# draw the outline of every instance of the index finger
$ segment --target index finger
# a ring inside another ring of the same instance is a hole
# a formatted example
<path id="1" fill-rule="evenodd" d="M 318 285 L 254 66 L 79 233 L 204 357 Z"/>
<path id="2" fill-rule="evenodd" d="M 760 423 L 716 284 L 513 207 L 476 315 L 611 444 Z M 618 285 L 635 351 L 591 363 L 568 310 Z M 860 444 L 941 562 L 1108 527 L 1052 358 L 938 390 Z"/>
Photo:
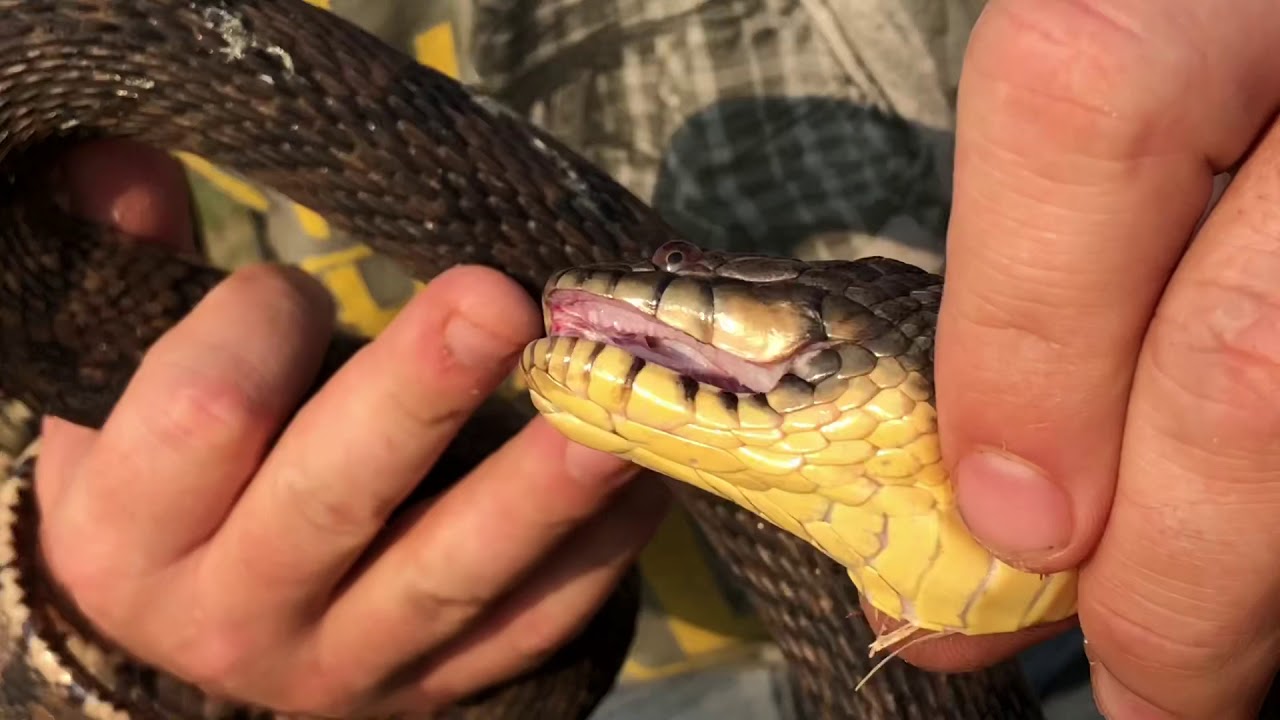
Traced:
<path id="1" fill-rule="evenodd" d="M 936 379 L 944 456 L 953 464 L 959 510 L 976 537 L 1007 562 L 1046 573 L 1079 565 L 1097 543 L 1114 492 L 1125 413 L 1137 354 L 1157 301 L 1211 195 L 1214 172 L 1236 162 L 1259 132 L 1280 94 L 1280 74 L 1270 73 L 1268 58 L 1280 27 L 1273 5 L 1257 0 L 1238 1 L 1228 13 L 1194 0 L 1148 3 L 1132 0 L 1000 0 L 989 5 L 974 33 L 964 69 L 957 132 L 956 179 L 945 294 L 939 320 Z"/>

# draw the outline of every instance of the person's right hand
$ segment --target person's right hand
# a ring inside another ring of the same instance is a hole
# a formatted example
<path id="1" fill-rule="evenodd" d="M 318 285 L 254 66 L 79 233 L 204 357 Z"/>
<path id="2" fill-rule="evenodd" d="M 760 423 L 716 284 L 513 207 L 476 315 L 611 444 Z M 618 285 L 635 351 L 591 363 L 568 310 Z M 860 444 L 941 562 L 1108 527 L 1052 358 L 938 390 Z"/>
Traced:
<path id="1" fill-rule="evenodd" d="M 1079 611 L 1097 703 L 1111 720 L 1255 718 L 1280 666 L 1280 402 L 1280 124 L 1279 8 L 1273 0 L 990 0 L 970 40 L 958 96 L 956 166 L 944 295 L 938 323 L 936 380 L 942 452 L 952 470 L 960 514 L 977 539 L 1012 565 L 1041 574 L 1079 567 Z M 952 670 L 986 664 L 1044 635 L 1034 632 L 918 644 L 902 654 L 913 662 Z M 1237 170 L 1228 189 L 1206 215 L 1217 174 Z"/>
<path id="2" fill-rule="evenodd" d="M 433 465 L 460 425 L 504 376 L 541 324 L 532 303 L 516 284 L 491 270 L 461 267 L 438 278 L 412 300 L 387 329 L 322 388 L 291 421 L 286 415 L 309 386 L 332 328 L 332 302 L 319 285 L 299 272 L 257 266 L 235 273 L 154 346 L 104 427 L 97 432 L 54 420 L 46 421 L 36 484 L 43 520 L 41 541 L 52 574 L 101 632 L 136 656 L 216 693 L 289 711 L 327 715 L 408 709 L 429 711 L 525 670 L 556 649 L 588 620 L 650 536 L 665 509 L 666 490 L 660 482 L 630 482 L 632 465 L 569 442 L 539 417 L 441 498 L 416 510 L 390 540 L 378 537 L 390 513 Z M 69 158 L 65 180 L 77 213 L 181 250 L 191 248 L 190 215 L 182 170 L 169 156 L 113 141 L 86 147 Z"/>

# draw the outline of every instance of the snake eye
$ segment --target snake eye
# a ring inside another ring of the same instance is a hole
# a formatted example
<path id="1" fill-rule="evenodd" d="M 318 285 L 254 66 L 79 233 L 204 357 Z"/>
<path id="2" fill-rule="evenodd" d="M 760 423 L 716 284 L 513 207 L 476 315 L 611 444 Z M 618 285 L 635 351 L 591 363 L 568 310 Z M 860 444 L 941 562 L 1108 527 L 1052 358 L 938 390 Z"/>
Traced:
<path id="1" fill-rule="evenodd" d="M 664 244 L 655 251 L 652 262 L 656 267 L 672 272 L 679 270 L 684 265 L 698 262 L 701 257 L 701 250 L 692 244 L 681 241 L 672 241 Z"/>

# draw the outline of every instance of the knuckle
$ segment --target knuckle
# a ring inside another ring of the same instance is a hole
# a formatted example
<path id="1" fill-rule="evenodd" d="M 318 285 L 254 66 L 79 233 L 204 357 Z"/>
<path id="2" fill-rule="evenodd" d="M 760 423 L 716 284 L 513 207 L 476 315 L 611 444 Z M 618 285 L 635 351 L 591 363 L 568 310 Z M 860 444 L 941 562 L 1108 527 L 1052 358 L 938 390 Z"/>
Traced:
<path id="1" fill-rule="evenodd" d="M 998 84 L 1006 93 L 1006 109 L 1036 119 L 1039 124 L 1075 134 L 1086 128 L 1110 132 L 1125 131 L 1127 140 L 1138 143 L 1158 123 L 1170 125 L 1162 110 L 1174 93 L 1183 91 L 1196 54 L 1176 8 L 1119 0 L 1004 0 L 990 4 L 974 32 L 967 64 L 981 77 Z M 1057 122 L 1043 124 L 1044 112 L 1051 111 Z"/>
<path id="2" fill-rule="evenodd" d="M 423 622 L 434 628 L 433 635 L 446 636 L 454 634 L 479 615 L 491 600 L 481 594 L 468 594 L 460 592 L 448 592 L 442 586 L 441 559 L 435 548 L 417 551 L 407 559 L 405 576 L 407 580 L 403 587 L 404 602 L 412 609 L 412 616 L 423 618 Z M 459 569 L 457 573 L 449 576 L 448 581 L 451 587 L 465 588 L 469 586 L 467 570 Z"/>
<path id="3" fill-rule="evenodd" d="M 1219 278 L 1195 282 L 1180 291 L 1180 298 L 1159 314 L 1150 342 L 1151 364 L 1160 379 L 1185 401 L 1195 403 L 1197 421 L 1190 437 L 1178 438 L 1199 445 L 1195 438 L 1219 434 L 1212 430 L 1232 429 L 1234 442 L 1263 448 L 1280 430 L 1280 408 L 1269 400 L 1280 393 L 1280 298 L 1266 291 L 1248 288 Z"/>
<path id="4" fill-rule="evenodd" d="M 244 688 L 246 676 L 251 678 L 254 652 L 251 645 L 240 631 L 229 627 L 215 627 L 205 623 L 198 623 L 183 633 L 181 641 L 167 652 L 168 662 L 175 674 L 205 691 L 244 697 L 255 694 L 256 688 Z"/>
<path id="5" fill-rule="evenodd" d="M 454 431 L 464 423 L 469 414 L 468 400 L 480 399 L 467 390 L 458 396 L 447 386 L 443 386 L 432 398 L 426 398 L 419 394 L 407 393 L 392 393 L 389 398 L 395 416 L 404 420 L 405 429 L 419 435 L 424 434 L 433 435 L 443 430 Z"/>
<path id="6" fill-rule="evenodd" d="M 268 413 L 242 380 L 229 373 L 225 375 L 196 371 L 183 373 L 183 380 L 174 382 L 166 394 L 168 401 L 154 404 L 151 412 L 141 415 L 153 438 L 163 446 L 172 450 L 183 450 L 194 447 L 219 446 L 244 436 L 249 430 L 267 419 Z"/>
<path id="7" fill-rule="evenodd" d="M 955 309 L 957 321 L 954 326 L 963 328 L 963 336 L 957 336 L 966 362 L 963 370 L 981 385 L 984 391 L 1013 391 L 1020 383 L 1009 383 L 1010 357 L 1019 358 L 1015 370 L 1025 373 L 1038 373 L 1062 363 L 1065 356 L 1078 351 L 1076 339 L 1087 336 L 1073 333 L 1074 315 L 1050 304 L 1054 293 L 1022 291 L 1016 281 L 973 286 L 967 295 L 956 297 Z"/>
<path id="8" fill-rule="evenodd" d="M 390 502 L 384 503 L 376 502 L 367 497 L 358 498 L 344 493 L 340 484 L 313 482 L 312 476 L 301 467 L 291 465 L 279 469 L 275 485 L 282 496 L 279 506 L 296 515 L 308 526 L 323 536 L 339 538 L 362 538 L 382 525 L 392 506 Z"/>

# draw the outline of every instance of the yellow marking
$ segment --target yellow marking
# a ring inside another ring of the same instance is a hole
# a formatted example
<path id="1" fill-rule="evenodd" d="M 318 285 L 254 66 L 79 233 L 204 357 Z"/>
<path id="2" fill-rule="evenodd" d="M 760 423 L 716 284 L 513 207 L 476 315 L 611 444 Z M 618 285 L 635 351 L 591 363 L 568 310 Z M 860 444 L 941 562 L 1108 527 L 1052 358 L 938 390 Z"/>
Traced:
<path id="1" fill-rule="evenodd" d="M 734 434 L 728 431 L 698 424 L 690 423 L 679 427 L 673 430 L 674 434 L 700 444 L 726 449 L 734 449 L 741 447 L 742 443 Z"/>
<path id="2" fill-rule="evenodd" d="M 737 451 L 736 455 L 752 470 L 756 473 L 778 477 L 788 475 L 797 470 L 804 462 L 802 458 L 793 455 L 778 453 L 764 449 L 749 447 L 744 447 Z M 771 482 L 775 480 L 771 478 Z"/>
<path id="3" fill-rule="evenodd" d="M 915 597 L 918 592 L 920 581 L 932 563 L 939 542 L 937 516 L 933 513 L 925 515 L 913 515 L 888 518 L 884 546 L 876 557 L 870 561 L 880 575 L 900 597 Z"/>
<path id="4" fill-rule="evenodd" d="M 826 437 L 832 440 L 861 440 L 871 435 L 875 430 L 878 423 L 870 414 L 855 410 L 848 410 L 838 419 L 822 427 L 821 430 Z"/>
<path id="5" fill-rule="evenodd" d="M 862 440 L 842 440 L 831 442 L 828 446 L 820 450 L 809 453 L 805 458 L 808 463 L 816 465 L 830 465 L 846 467 L 860 464 L 873 458 L 876 450 L 870 443 Z"/>
<path id="6" fill-rule="evenodd" d="M 744 639 L 761 641 L 765 636 L 762 627 L 749 615 L 736 613 L 724 599 L 724 592 L 716 583 L 700 553 L 691 553 L 689 549 L 700 547 L 688 518 L 682 510 L 674 510 L 667 515 L 654 538 L 640 555 L 638 564 L 655 598 L 665 611 L 668 626 L 677 644 L 685 654 L 696 656 L 715 654 L 740 645 Z"/>
<path id="7" fill-rule="evenodd" d="M 741 440 L 744 444 L 766 448 L 780 441 L 783 437 L 783 431 L 778 428 L 741 428 L 732 430 L 733 435 Z"/>
<path id="8" fill-rule="evenodd" d="M 990 562 L 986 552 L 968 536 L 961 522 L 952 515 L 948 515 L 939 526 L 939 553 L 931 569 L 922 580 L 916 609 L 918 615 L 935 619 L 943 626 L 958 627 L 964 625 L 962 614 L 970 598 L 980 589 L 986 573 L 971 573 L 956 574 L 936 571 L 937 568 L 958 567 L 986 568 Z"/>
<path id="9" fill-rule="evenodd" d="M 772 446 L 773 450 L 789 453 L 802 454 L 820 451 L 826 448 L 831 443 L 818 431 L 797 431 L 783 437 L 780 441 Z"/>
<path id="10" fill-rule="evenodd" d="M 587 393 L 588 398 L 610 412 L 620 412 L 626 401 L 625 383 L 633 361 L 632 355 L 620 349 L 611 346 L 604 349 L 595 359 Z"/>
<path id="11" fill-rule="evenodd" d="M 844 466 L 830 466 L 806 464 L 800 471 L 802 476 L 811 481 L 819 487 L 837 487 L 850 484 L 862 475 L 862 469 L 860 465 Z M 878 486 L 871 482 L 873 490 Z"/>
<path id="12" fill-rule="evenodd" d="M 332 253 L 305 258 L 299 262 L 300 267 L 320 280 L 337 297 L 341 299 L 339 310 L 339 321 L 352 327 L 362 334 L 372 336 L 382 331 L 398 313 L 399 308 L 385 308 L 378 305 L 370 293 L 366 283 L 357 266 L 359 261 L 372 255 L 372 251 L 364 246 L 356 246 Z"/>
<path id="13" fill-rule="evenodd" d="M 331 231 L 330 226 L 323 216 L 311 209 L 298 203 L 291 203 L 293 211 L 301 229 L 310 237 L 317 240 L 326 241 L 331 238 Z"/>
<path id="14" fill-rule="evenodd" d="M 855 583 L 875 608 L 896 619 L 903 618 L 903 608 L 902 599 L 884 579 L 872 568 L 865 566 L 850 570 L 850 577 L 855 579 Z"/>
<path id="15" fill-rule="evenodd" d="M 919 434 L 915 425 L 909 417 L 882 421 L 867 439 L 867 441 L 879 448 L 900 448 L 916 440 Z"/>
<path id="16" fill-rule="evenodd" d="M 204 158 L 185 152 L 177 152 L 176 156 L 180 161 L 234 201 L 259 212 L 266 212 L 269 207 L 269 202 L 266 195 L 247 183 L 220 169 Z"/>
<path id="17" fill-rule="evenodd" d="M 634 422 L 663 430 L 669 430 L 689 423 L 694 417 L 693 405 L 684 396 L 676 373 L 650 362 L 644 366 L 633 380 L 630 396 L 626 405 L 625 415 Z"/>
<path id="18" fill-rule="evenodd" d="M 731 472 L 743 470 L 744 464 L 739 454 L 699 444 L 673 434 L 619 416 L 614 418 L 614 425 L 618 434 L 631 441 L 654 451 L 664 458 L 683 467 L 700 469 L 715 473 Z"/>
<path id="19" fill-rule="evenodd" d="M 811 430 L 832 423 L 839 419 L 841 412 L 839 408 L 830 403 L 813 404 L 806 408 L 787 414 L 782 425 L 784 431 L 801 430 Z"/>
<path id="20" fill-rule="evenodd" d="M 415 36 L 413 42 L 415 57 L 419 62 L 455 79 L 459 76 L 459 66 L 455 40 L 451 23 L 445 22 L 434 26 Z"/>
<path id="21" fill-rule="evenodd" d="M 704 388 L 700 388 L 695 398 L 695 413 L 696 423 L 701 426 L 718 429 L 732 429 L 738 427 L 738 418 L 721 401 L 717 394 Z"/>
<path id="22" fill-rule="evenodd" d="M 331 10 L 331 4 L 330 0 L 306 0 L 307 2 L 316 7 L 326 10 Z"/>
<path id="23" fill-rule="evenodd" d="M 889 517 L 923 515 L 934 515 L 936 503 L 934 496 L 928 489 L 910 485 L 895 485 L 887 486 L 882 483 L 880 490 L 864 504 L 865 510 L 882 513 Z"/>
<path id="24" fill-rule="evenodd" d="M 879 545 L 876 536 L 863 533 L 839 533 L 828 523 L 819 521 L 805 524 L 806 533 L 820 549 L 837 561 L 849 568 L 861 567 L 865 559 L 879 550 Z"/>
<path id="25" fill-rule="evenodd" d="M 546 416 L 551 424 L 567 436 L 573 438 L 578 442 L 606 452 L 621 453 L 630 450 L 633 445 L 614 434 L 592 426 L 567 413 L 561 412 L 551 412 Z"/>
<path id="26" fill-rule="evenodd" d="M 880 451 L 873 457 L 865 460 L 864 467 L 867 474 L 886 483 L 910 485 L 915 485 L 915 476 L 921 468 L 921 463 L 907 451 L 896 449 L 886 449 Z"/>

